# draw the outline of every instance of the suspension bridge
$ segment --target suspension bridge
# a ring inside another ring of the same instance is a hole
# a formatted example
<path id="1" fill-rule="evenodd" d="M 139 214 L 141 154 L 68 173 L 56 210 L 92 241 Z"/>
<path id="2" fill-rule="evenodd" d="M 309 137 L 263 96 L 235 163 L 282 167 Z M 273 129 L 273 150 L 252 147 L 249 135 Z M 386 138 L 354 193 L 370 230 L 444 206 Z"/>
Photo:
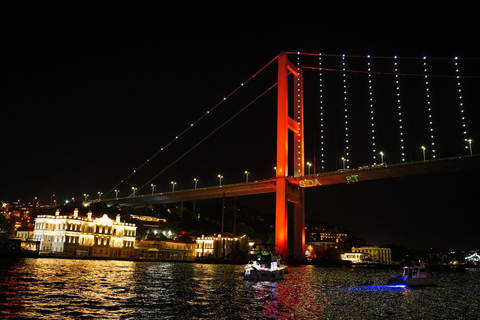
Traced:
<path id="1" fill-rule="evenodd" d="M 443 59 L 355 56 L 287 52 L 278 55 L 227 96 L 134 170 L 104 195 L 102 200 L 112 205 L 132 205 L 160 203 L 182 203 L 191 201 L 271 193 L 275 193 L 275 242 L 284 258 L 288 254 L 289 203 L 293 204 L 293 259 L 303 259 L 305 250 L 305 188 L 331 185 L 472 169 L 480 163 L 479 157 L 473 155 L 472 144 L 477 128 L 472 125 L 465 101 L 474 102 L 464 98 L 464 90 L 472 86 L 463 82 L 475 82 L 479 78 L 474 74 L 460 75 L 458 59 Z M 188 189 L 154 193 L 153 181 L 232 120 L 236 116 L 276 88 L 276 157 L 275 176 L 249 182 L 247 177 L 246 182 L 220 185 L 214 186 Z M 177 158 L 172 160 L 165 168 L 126 197 L 118 197 L 117 189 L 167 148 L 176 143 L 190 130 L 267 69 L 276 64 L 276 81 L 232 116 Z M 152 185 L 152 193 L 140 194 L 139 190 Z M 313 161 L 306 161 L 306 153 Z"/>

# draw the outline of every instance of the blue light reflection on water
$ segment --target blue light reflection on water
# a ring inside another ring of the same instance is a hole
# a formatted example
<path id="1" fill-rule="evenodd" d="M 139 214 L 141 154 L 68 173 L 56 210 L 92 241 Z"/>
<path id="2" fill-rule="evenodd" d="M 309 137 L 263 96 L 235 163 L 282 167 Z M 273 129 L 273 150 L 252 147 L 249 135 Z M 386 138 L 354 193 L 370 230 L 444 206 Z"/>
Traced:
<path id="1" fill-rule="evenodd" d="M 392 270 L 341 268 L 325 268 L 310 266 L 290 267 L 290 271 L 285 280 L 274 282 L 259 282 L 243 281 L 241 274 L 243 266 L 227 265 L 207 265 L 191 263 L 177 263 L 114 261 L 98 261 L 47 259 L 27 259 L 4 265 L 0 260 L 0 318 L 23 319 L 27 318 L 104 319 L 329 319 L 411 319 L 415 318 L 432 319 L 477 319 L 480 312 L 480 269 L 444 273 L 438 286 L 419 289 L 386 284 L 392 274 Z"/>
<path id="2" fill-rule="evenodd" d="M 356 291 L 400 291 L 410 289 L 408 286 L 400 284 L 396 284 L 394 285 L 373 285 L 361 286 L 351 287 L 347 288 L 347 290 Z"/>

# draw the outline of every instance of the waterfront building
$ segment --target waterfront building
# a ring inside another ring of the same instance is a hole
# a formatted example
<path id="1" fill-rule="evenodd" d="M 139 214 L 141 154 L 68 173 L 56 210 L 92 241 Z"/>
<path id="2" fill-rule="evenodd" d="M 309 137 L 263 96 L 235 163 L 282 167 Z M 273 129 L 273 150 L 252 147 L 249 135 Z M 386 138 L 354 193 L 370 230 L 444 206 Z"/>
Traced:
<path id="1" fill-rule="evenodd" d="M 16 234 L 15 238 L 18 238 L 24 240 L 32 240 L 33 238 L 33 229 L 26 227 L 20 227 L 16 230 Z"/>
<path id="2" fill-rule="evenodd" d="M 136 255 L 139 259 L 154 260 L 170 260 L 191 261 L 195 260 L 196 242 L 192 240 L 190 241 L 185 241 L 169 239 L 146 239 L 138 242 L 136 249 L 137 250 Z"/>
<path id="3" fill-rule="evenodd" d="M 335 243 L 344 242 L 348 239 L 348 235 L 347 233 L 339 232 L 335 230 L 324 230 L 326 231 L 312 232 L 310 233 L 310 237 L 312 242 L 328 242 Z"/>
<path id="4" fill-rule="evenodd" d="M 145 238 L 143 239 L 148 239 L 162 235 L 167 238 L 175 238 L 177 235 L 172 229 L 167 226 L 167 220 L 162 218 L 145 215 L 138 215 L 130 214 L 130 218 L 139 220 L 143 230 L 145 231 Z M 144 237 L 139 236 L 140 239 Z"/>
<path id="5" fill-rule="evenodd" d="M 338 249 L 339 242 L 340 243 L 346 242 L 348 238 L 348 234 L 343 232 L 339 232 L 337 228 L 329 228 L 322 226 L 314 226 L 310 225 L 306 227 L 306 243 L 314 248 L 314 251 L 324 251 L 330 248 Z"/>
<path id="6" fill-rule="evenodd" d="M 348 239 L 348 234 L 344 232 L 340 232 L 337 227 L 329 227 L 322 225 L 310 224 L 306 226 L 305 235 L 308 241 L 316 242 L 320 241 L 339 242 L 344 242 Z"/>
<path id="7" fill-rule="evenodd" d="M 144 215 L 140 215 L 130 214 L 130 217 L 133 219 L 138 219 L 144 222 L 145 223 L 151 223 L 151 226 L 155 227 L 158 226 L 159 223 L 162 222 L 166 223 L 167 221 L 168 220 L 156 217 Z"/>
<path id="8" fill-rule="evenodd" d="M 354 253 L 347 253 L 341 254 L 341 260 L 347 261 L 351 261 L 351 263 L 369 263 L 370 261 L 370 255 L 366 253 L 358 253 L 352 252 Z"/>
<path id="9" fill-rule="evenodd" d="M 339 242 L 337 241 L 310 241 L 306 244 L 313 247 L 315 252 L 321 252 L 331 248 L 336 249 L 338 249 L 338 246 Z"/>
<path id="10" fill-rule="evenodd" d="M 480 262 L 480 255 L 476 252 L 474 253 L 469 255 L 465 257 L 465 261 L 467 264 L 478 265 Z"/>
<path id="11" fill-rule="evenodd" d="M 328 251 L 331 249 L 337 250 L 341 244 L 346 242 L 348 238 L 348 234 L 340 231 L 336 228 L 327 227 L 322 225 L 308 225 L 305 230 L 306 246 L 305 257 L 308 259 L 317 259 L 320 257 L 325 257 L 325 255 L 329 255 Z"/>
<path id="12" fill-rule="evenodd" d="M 11 238 L 9 239 L 0 239 L 0 257 L 7 257 L 11 256 L 18 257 L 34 257 L 38 256 L 39 252 L 39 241 L 25 240 L 18 238 Z"/>
<path id="13" fill-rule="evenodd" d="M 117 215 L 116 220 L 110 219 L 106 213 L 100 218 L 92 218 L 92 214 L 90 210 L 86 218 L 78 216 L 78 209 L 75 209 L 73 214 L 65 215 L 61 215 L 58 209 L 54 215 L 41 215 L 36 218 L 33 239 L 40 242 L 40 253 L 45 254 L 50 253 L 77 256 L 106 257 L 125 258 L 134 256 L 134 252 L 136 233 L 136 225 L 120 221 L 120 215 Z"/>
<path id="14" fill-rule="evenodd" d="M 249 243 L 248 239 L 246 235 L 240 236 L 233 236 L 231 233 L 225 232 L 223 233 L 215 233 L 208 236 L 201 235 L 203 236 L 196 238 L 196 258 L 199 259 L 211 258 L 216 259 L 223 259 L 228 257 L 232 254 L 236 254 L 240 252 L 245 252 L 246 254 L 249 250 Z"/>
<path id="15" fill-rule="evenodd" d="M 372 263 L 389 264 L 391 264 L 391 248 L 384 248 L 373 246 L 367 246 L 363 247 L 352 247 L 352 252 L 355 253 L 365 253 L 369 255 Z"/>

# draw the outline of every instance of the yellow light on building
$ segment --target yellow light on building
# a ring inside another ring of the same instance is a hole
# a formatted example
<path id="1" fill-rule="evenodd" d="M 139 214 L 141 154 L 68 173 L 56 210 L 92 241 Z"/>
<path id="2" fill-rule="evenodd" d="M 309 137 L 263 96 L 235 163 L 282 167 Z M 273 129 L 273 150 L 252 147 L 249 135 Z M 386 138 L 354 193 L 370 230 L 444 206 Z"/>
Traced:
<path id="1" fill-rule="evenodd" d="M 115 220 L 110 219 L 106 213 L 100 218 L 93 219 L 91 211 L 88 213 L 87 218 L 82 218 L 78 216 L 78 209 L 75 209 L 74 213 L 70 215 L 60 216 L 58 209 L 55 216 L 49 215 L 40 215 L 35 219 L 34 240 L 40 241 L 40 253 L 47 254 L 76 255 L 83 255 L 120 258 L 133 255 L 134 251 L 136 236 L 136 226 L 132 224 L 121 222 L 118 214 Z"/>

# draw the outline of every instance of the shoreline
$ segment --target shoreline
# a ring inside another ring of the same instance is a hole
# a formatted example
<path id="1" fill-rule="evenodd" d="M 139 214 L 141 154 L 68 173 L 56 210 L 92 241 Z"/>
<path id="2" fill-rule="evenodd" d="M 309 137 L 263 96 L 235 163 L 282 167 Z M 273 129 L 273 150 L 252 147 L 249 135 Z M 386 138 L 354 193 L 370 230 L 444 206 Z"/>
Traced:
<path id="1" fill-rule="evenodd" d="M 242 265 L 246 264 L 241 262 L 221 261 L 184 260 L 145 259 L 133 258 L 98 257 L 80 257 L 56 255 L 3 255 L 3 257 L 9 260 L 25 258 L 46 259 L 59 259 L 82 260 L 116 261 L 147 262 L 170 262 L 187 263 L 210 264 L 221 264 Z M 287 266 L 312 266 L 328 268 L 352 268 L 375 269 L 395 269 L 400 270 L 405 266 L 402 264 L 356 264 L 346 263 L 339 261 L 332 262 L 320 261 L 294 261 L 288 262 L 287 260 Z M 480 268 L 480 265 L 456 265 L 456 266 L 437 264 L 427 264 L 428 268 L 434 271 L 446 271 L 463 270 L 469 268 Z"/>

